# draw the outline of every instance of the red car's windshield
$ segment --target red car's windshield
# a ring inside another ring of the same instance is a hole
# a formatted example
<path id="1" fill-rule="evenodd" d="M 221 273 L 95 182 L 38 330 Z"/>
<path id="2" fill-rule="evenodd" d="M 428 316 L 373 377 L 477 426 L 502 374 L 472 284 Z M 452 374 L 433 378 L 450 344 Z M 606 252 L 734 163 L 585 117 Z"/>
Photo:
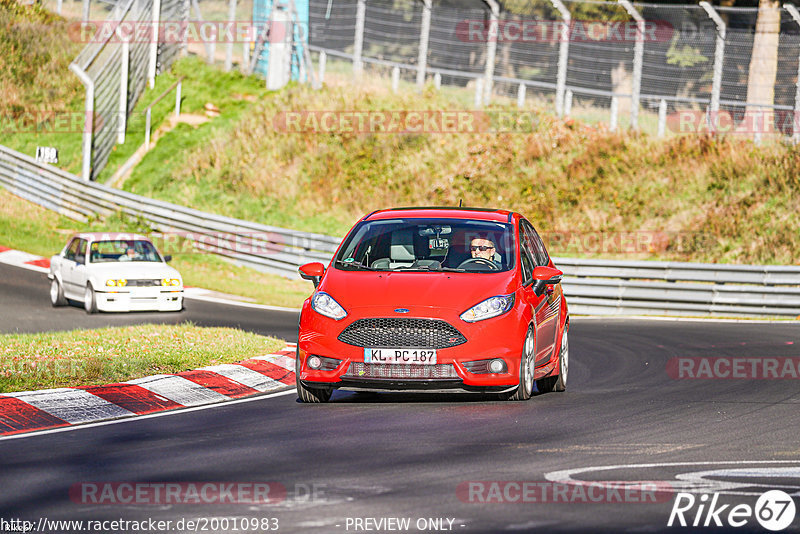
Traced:
<path id="1" fill-rule="evenodd" d="M 336 268 L 346 270 L 433 271 L 491 272 L 507 271 L 514 267 L 516 251 L 513 225 L 490 221 L 455 219 L 427 219 L 403 218 L 363 222 L 352 231 L 341 248 L 334 264 Z"/>

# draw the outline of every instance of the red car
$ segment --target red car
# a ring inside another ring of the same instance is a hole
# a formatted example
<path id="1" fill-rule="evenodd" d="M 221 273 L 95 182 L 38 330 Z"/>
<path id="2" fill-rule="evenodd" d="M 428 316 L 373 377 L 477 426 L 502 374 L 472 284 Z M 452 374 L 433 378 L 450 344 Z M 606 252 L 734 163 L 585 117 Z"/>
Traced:
<path id="1" fill-rule="evenodd" d="M 468 208 L 402 208 L 372 212 L 358 222 L 344 239 L 327 269 L 320 263 L 309 263 L 298 268 L 303 279 L 313 280 L 316 290 L 304 303 L 301 314 L 296 365 L 297 389 L 302 402 L 328 402 L 334 389 L 429 391 L 449 390 L 498 394 L 503 399 L 526 400 L 536 391 L 565 391 L 568 369 L 568 310 L 560 283 L 563 272 L 555 268 L 535 228 L 520 214 L 503 210 Z"/>

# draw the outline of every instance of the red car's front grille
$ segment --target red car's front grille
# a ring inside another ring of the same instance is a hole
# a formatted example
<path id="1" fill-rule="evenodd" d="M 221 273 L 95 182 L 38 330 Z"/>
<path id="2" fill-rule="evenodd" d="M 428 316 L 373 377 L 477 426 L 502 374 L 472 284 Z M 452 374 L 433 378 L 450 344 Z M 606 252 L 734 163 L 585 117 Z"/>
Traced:
<path id="1" fill-rule="evenodd" d="M 342 378 L 350 378 L 361 379 L 365 378 L 384 379 L 457 379 L 459 378 L 452 364 L 415 365 L 407 364 L 374 364 L 358 362 L 352 362 L 347 372 Z"/>
<path id="2" fill-rule="evenodd" d="M 454 327 L 443 320 L 410 318 L 369 318 L 358 320 L 348 326 L 338 337 L 340 341 L 354 346 L 376 348 L 386 348 L 405 347 L 441 349 L 456 346 L 466 342 L 466 338 Z"/>

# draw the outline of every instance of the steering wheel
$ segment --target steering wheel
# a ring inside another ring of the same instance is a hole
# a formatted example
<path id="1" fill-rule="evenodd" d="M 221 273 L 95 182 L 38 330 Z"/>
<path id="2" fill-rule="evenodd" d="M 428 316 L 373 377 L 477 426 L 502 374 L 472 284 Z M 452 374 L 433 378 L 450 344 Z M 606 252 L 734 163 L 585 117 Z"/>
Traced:
<path id="1" fill-rule="evenodd" d="M 458 265 L 458 269 L 464 268 L 470 264 L 484 265 L 490 267 L 491 270 L 498 270 L 499 268 L 494 262 L 488 259 L 481 257 L 473 257 L 465 260 Z"/>

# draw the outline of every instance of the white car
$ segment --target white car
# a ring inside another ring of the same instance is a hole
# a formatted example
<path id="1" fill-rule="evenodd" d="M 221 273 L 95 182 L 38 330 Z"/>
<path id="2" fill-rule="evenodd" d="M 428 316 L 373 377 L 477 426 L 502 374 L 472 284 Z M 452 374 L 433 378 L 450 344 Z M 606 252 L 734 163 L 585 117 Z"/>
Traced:
<path id="1" fill-rule="evenodd" d="M 162 256 L 148 238 L 137 234 L 111 233 L 76 233 L 61 252 L 51 258 L 48 277 L 51 281 L 50 298 L 53 306 L 67 305 L 67 299 L 83 302 L 87 313 L 94 313 L 98 311 L 116 312 L 133 311 L 181 311 L 183 307 L 184 288 L 181 274 L 167 264 L 171 256 Z"/>

